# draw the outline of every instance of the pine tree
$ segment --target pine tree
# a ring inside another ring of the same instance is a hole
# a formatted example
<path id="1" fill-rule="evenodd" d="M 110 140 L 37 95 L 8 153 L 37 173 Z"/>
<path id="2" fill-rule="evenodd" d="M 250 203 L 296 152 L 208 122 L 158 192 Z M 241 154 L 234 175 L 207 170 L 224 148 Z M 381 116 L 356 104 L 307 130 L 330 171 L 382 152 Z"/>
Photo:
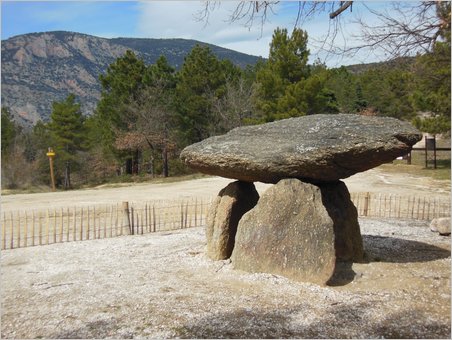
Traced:
<path id="1" fill-rule="evenodd" d="M 57 155 L 55 162 L 55 166 L 65 167 L 64 176 L 64 188 L 67 189 L 71 187 L 71 178 L 70 180 L 71 167 L 77 163 L 77 152 L 82 150 L 84 128 L 83 124 L 84 118 L 81 113 L 79 104 L 75 102 L 75 96 L 71 93 L 66 99 L 60 102 L 54 102 L 52 106 L 52 112 L 50 118 L 51 119 L 47 126 L 50 133 L 51 140 L 54 144 L 53 147 Z"/>
<path id="2" fill-rule="evenodd" d="M 176 88 L 177 106 L 181 135 L 184 144 L 188 144 L 199 141 L 211 135 L 215 130 L 215 116 L 212 104 L 215 100 L 225 95 L 227 81 L 232 78 L 237 77 L 239 73 L 233 65 L 229 62 L 218 60 L 208 47 L 202 47 L 197 44 L 187 56 L 183 65 L 178 74 L 178 82 Z"/>
<path id="3" fill-rule="evenodd" d="M 17 133 L 17 129 L 9 111 L 7 107 L 2 107 L 1 110 L 1 148 L 2 156 L 6 154 L 13 143 Z"/>
<path id="4" fill-rule="evenodd" d="M 309 50 L 307 48 L 308 37 L 306 32 L 300 29 L 294 29 L 290 37 L 286 29 L 277 28 L 273 35 L 268 62 L 257 71 L 257 86 L 256 105 L 262 116 L 261 121 L 266 122 L 281 119 L 319 113 L 338 113 L 337 99 L 332 90 L 326 87 L 328 73 L 325 66 L 318 63 L 312 66 L 308 65 Z"/>
<path id="5" fill-rule="evenodd" d="M 101 98 L 96 108 L 93 125 L 96 127 L 98 138 L 97 142 L 102 144 L 106 156 L 113 155 L 117 160 L 122 161 L 126 160 L 126 168 L 128 173 L 136 173 L 138 169 L 139 150 L 119 151 L 114 146 L 117 135 L 129 131 L 130 126 L 134 124 L 133 117 L 127 115 L 126 109 L 129 104 L 137 99 L 144 82 L 144 76 L 146 73 L 146 67 L 143 61 L 136 56 L 132 51 L 128 50 L 125 55 L 119 58 L 107 68 L 106 73 L 100 76 L 101 85 L 102 87 Z"/>

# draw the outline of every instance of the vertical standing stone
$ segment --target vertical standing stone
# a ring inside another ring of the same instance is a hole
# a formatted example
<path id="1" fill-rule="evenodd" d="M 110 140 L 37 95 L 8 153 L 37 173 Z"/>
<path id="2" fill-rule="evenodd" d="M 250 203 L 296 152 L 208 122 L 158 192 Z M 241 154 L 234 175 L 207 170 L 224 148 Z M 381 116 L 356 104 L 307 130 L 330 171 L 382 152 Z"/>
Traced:
<path id="1" fill-rule="evenodd" d="M 334 223 L 334 228 L 336 256 L 339 261 L 363 262 L 364 258 L 364 253 L 361 233 L 358 221 L 358 216 L 356 208 L 351 200 L 349 192 L 345 184 L 341 181 L 335 181 L 337 182 L 325 183 L 318 185 L 321 191 L 323 204 Z"/>
<path id="2" fill-rule="evenodd" d="M 336 259 L 335 255 L 333 221 L 322 203 L 322 194 L 319 187 L 305 183 L 297 179 L 283 179 L 264 193 L 255 207 L 243 216 L 239 223 L 234 249 L 231 258 L 234 268 L 252 272 L 260 272 L 278 274 L 295 280 L 325 284 L 333 275 Z"/>
<path id="3" fill-rule="evenodd" d="M 211 206 L 208 214 L 206 231 L 207 241 L 207 253 L 208 257 L 214 260 L 222 260 L 230 257 L 234 246 L 238 223 L 244 214 L 254 207 L 259 199 L 259 195 L 257 192 L 253 183 L 236 181 L 229 184 L 223 189 L 220 192 Z"/>

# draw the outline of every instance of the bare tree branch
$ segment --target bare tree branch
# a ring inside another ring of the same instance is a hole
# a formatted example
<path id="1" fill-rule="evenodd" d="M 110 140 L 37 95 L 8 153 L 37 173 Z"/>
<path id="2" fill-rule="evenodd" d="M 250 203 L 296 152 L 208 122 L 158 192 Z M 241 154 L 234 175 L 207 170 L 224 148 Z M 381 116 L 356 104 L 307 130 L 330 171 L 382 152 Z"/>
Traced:
<path id="1" fill-rule="evenodd" d="M 340 7 L 329 15 L 330 19 L 334 19 L 335 18 L 346 10 L 353 5 L 353 1 L 348 1 L 342 2 L 341 0 L 341 4 Z"/>
<path id="2" fill-rule="evenodd" d="M 388 11 L 374 10 L 364 2 L 344 1 L 298 1 L 298 7 L 294 13 L 294 27 L 301 27 L 308 21 L 328 13 L 330 22 L 327 35 L 316 41 L 320 50 L 331 54 L 352 55 L 365 50 L 374 51 L 381 50 L 390 58 L 411 55 L 421 52 L 430 51 L 438 40 L 444 39 L 444 32 L 450 32 L 451 22 L 450 1 L 392 2 L 392 8 Z M 245 21 L 245 26 L 249 28 L 254 25 L 260 25 L 261 31 L 269 16 L 275 14 L 280 1 L 240 1 L 228 20 L 232 22 Z M 351 11 L 353 4 L 357 4 L 365 9 L 367 13 L 371 14 L 374 20 L 364 19 L 358 17 L 349 22 L 345 22 L 347 9 Z M 358 36 L 345 35 L 345 28 L 350 24 L 358 24 L 361 32 Z M 220 2 L 205 1 L 204 18 L 208 18 L 209 11 L 215 10 Z M 342 34 L 343 46 L 339 48 L 336 43 L 339 34 Z M 349 41 L 359 41 L 353 46 L 347 46 Z"/>

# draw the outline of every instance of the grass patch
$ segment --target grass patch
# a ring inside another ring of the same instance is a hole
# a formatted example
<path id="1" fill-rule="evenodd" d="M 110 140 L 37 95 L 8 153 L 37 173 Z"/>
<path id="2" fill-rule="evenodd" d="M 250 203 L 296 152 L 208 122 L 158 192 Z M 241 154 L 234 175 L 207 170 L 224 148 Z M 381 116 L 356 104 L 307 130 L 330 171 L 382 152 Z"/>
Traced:
<path id="1" fill-rule="evenodd" d="M 396 160 L 391 163 L 385 164 L 379 167 L 382 171 L 390 173 L 404 173 L 415 176 L 422 177 L 429 177 L 436 180 L 451 180 L 451 151 L 437 151 L 437 168 L 433 170 L 433 154 L 429 155 L 428 168 L 425 167 L 425 155 L 423 151 L 416 151 L 418 150 L 412 152 L 412 158 L 411 165 L 408 165 L 406 160 Z"/>

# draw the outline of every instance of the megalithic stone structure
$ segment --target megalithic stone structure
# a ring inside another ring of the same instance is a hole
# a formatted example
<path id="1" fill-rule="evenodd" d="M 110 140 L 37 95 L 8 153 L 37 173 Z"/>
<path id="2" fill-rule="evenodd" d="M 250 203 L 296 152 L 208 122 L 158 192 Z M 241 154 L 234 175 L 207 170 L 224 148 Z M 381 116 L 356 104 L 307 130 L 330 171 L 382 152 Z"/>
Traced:
<path id="1" fill-rule="evenodd" d="M 356 212 L 345 184 L 339 180 L 390 161 L 411 151 L 412 146 L 422 138 L 422 134 L 408 123 L 389 117 L 370 117 L 351 114 L 323 115 L 322 114 L 282 120 L 266 124 L 236 128 L 224 135 L 212 137 L 187 147 L 181 152 L 181 159 L 189 166 L 204 173 L 240 180 L 222 191 L 209 211 L 207 231 L 209 257 L 213 259 L 225 259 L 232 253 L 231 259 L 235 268 L 255 272 L 265 272 L 279 274 L 297 280 L 324 284 L 331 278 L 336 261 L 362 262 L 364 258 L 364 251 Z M 258 201 L 250 182 L 276 183 Z M 249 197 L 236 189 L 239 187 L 248 188 Z M 225 192 L 235 192 L 230 196 Z"/>

